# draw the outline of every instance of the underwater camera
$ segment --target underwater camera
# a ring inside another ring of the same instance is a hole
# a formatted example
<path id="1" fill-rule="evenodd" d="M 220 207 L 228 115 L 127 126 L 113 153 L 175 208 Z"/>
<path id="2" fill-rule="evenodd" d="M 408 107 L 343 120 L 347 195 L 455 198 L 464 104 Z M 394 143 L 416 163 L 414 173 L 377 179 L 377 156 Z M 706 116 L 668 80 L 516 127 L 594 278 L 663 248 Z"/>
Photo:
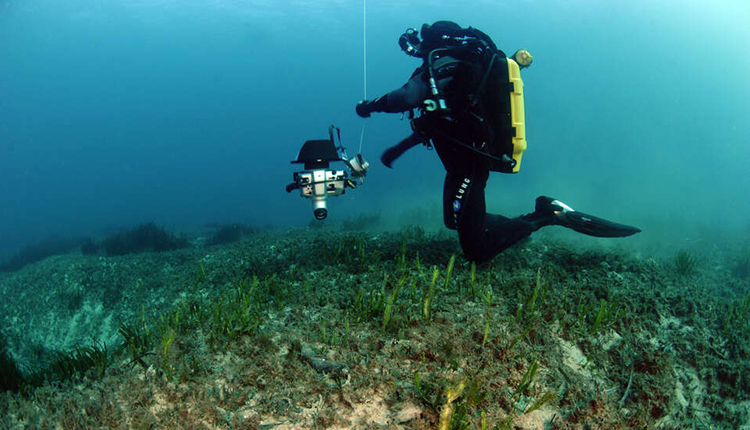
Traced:
<path id="1" fill-rule="evenodd" d="M 344 193 L 346 188 L 356 188 L 363 183 L 369 164 L 360 153 L 351 159 L 347 156 L 345 148 L 341 145 L 340 129 L 330 125 L 329 130 L 329 140 L 307 140 L 300 150 L 296 160 L 291 161 L 292 164 L 304 164 L 304 170 L 293 173 L 294 182 L 286 186 L 287 193 L 299 188 L 301 197 L 312 199 L 313 214 L 318 221 L 326 218 L 328 213 L 327 204 L 327 199 Z M 330 169 L 330 162 L 342 161 L 347 168 L 340 170 Z M 339 138 L 337 147 L 335 137 Z"/>

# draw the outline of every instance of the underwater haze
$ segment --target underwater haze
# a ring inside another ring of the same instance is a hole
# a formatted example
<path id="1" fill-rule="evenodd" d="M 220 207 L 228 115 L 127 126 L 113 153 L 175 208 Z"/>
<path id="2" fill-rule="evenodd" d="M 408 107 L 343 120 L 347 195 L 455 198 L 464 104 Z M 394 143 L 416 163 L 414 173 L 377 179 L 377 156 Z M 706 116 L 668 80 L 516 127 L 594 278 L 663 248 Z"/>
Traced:
<path id="1" fill-rule="evenodd" d="M 362 1 L 173 1 L 0 0 L 0 257 L 47 236 L 88 236 L 151 220 L 178 230 L 215 222 L 242 222 L 254 225 L 301 226 L 313 220 L 310 202 L 284 191 L 295 168 L 291 164 L 304 140 L 326 138 L 328 124 L 339 126 L 350 155 L 357 152 L 364 123 L 363 153 L 372 163 L 365 185 L 329 201 L 330 222 L 362 213 L 380 213 L 391 218 L 418 205 L 439 209 L 444 171 L 434 151 L 416 147 L 387 169 L 378 162 L 381 152 L 408 134 L 410 126 L 396 115 L 376 114 L 364 121 L 354 114 L 355 103 L 366 97 L 372 99 L 402 85 L 419 63 L 401 52 L 396 39 L 407 28 L 438 20 L 451 20 L 486 31 L 506 54 L 525 47 L 534 55 L 534 65 L 524 72 L 528 148 L 518 175 L 493 174 L 487 188 L 488 210 L 511 216 L 532 211 L 537 194 L 559 197 L 578 209 L 643 228 L 636 241 L 691 240 L 693 234 L 750 236 L 750 55 L 750 3 L 743 1 L 466 1 L 369 1 L 364 15 Z"/>

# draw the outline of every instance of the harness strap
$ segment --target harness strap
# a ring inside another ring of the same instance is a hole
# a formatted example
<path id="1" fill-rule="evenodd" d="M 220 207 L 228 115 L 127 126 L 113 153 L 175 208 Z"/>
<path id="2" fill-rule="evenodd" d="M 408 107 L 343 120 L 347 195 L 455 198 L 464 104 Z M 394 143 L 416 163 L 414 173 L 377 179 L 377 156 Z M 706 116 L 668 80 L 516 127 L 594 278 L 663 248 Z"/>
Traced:
<path id="1" fill-rule="evenodd" d="M 476 94 L 481 94 L 485 87 L 493 66 L 494 66 L 495 59 L 497 58 L 497 54 L 493 53 L 493 55 L 488 66 L 483 78 L 477 90 Z"/>
<path id="2" fill-rule="evenodd" d="M 506 154 L 503 154 L 502 158 L 493 155 L 489 153 L 476 148 L 473 146 L 459 140 L 438 129 L 434 129 L 432 132 L 458 145 L 470 150 L 480 156 L 485 157 L 508 166 L 511 168 L 514 168 L 517 162 Z"/>

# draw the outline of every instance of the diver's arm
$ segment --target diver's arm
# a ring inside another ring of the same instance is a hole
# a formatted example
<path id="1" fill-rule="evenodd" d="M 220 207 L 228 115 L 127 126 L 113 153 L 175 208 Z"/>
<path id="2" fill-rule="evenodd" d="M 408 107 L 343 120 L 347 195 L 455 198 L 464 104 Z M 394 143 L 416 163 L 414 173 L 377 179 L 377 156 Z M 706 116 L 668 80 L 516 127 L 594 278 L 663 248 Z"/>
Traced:
<path id="1" fill-rule="evenodd" d="M 358 104 L 356 108 L 357 114 L 362 117 L 369 117 L 371 112 L 399 113 L 420 107 L 422 103 L 429 95 L 429 88 L 421 73 L 412 77 L 405 85 L 398 89 L 390 92 L 383 96 L 371 101 L 363 101 Z"/>

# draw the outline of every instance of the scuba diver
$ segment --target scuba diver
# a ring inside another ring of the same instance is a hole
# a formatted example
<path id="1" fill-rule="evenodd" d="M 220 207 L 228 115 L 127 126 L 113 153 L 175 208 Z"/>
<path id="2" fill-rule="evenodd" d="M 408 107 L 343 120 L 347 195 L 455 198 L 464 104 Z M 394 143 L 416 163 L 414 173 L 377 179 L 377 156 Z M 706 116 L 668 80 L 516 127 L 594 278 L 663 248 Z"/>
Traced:
<path id="1" fill-rule="evenodd" d="M 389 169 L 395 160 L 407 150 L 419 144 L 434 147 L 446 170 L 443 195 L 443 215 L 446 228 L 457 230 L 464 255 L 468 260 L 481 263 L 491 260 L 494 256 L 545 226 L 560 225 L 588 235 L 602 237 L 624 237 L 640 232 L 638 228 L 613 222 L 573 210 L 570 206 L 554 198 L 543 196 L 537 198 L 534 212 L 514 218 L 486 213 L 484 190 L 490 171 L 516 173 L 520 167 L 521 157 L 526 148 L 523 100 L 523 83 L 520 77 L 520 70 L 531 65 L 533 58 L 526 50 L 519 50 L 510 58 L 497 48 L 488 35 L 473 27 L 463 28 L 452 21 L 438 21 L 431 25 L 425 23 L 420 30 L 408 29 L 399 39 L 399 45 L 408 55 L 421 59 L 423 63 L 413 73 L 405 85 L 376 99 L 360 101 L 356 106 L 356 114 L 365 119 L 374 112 L 397 113 L 409 112 L 413 133 L 398 144 L 386 150 L 380 159 Z"/>

